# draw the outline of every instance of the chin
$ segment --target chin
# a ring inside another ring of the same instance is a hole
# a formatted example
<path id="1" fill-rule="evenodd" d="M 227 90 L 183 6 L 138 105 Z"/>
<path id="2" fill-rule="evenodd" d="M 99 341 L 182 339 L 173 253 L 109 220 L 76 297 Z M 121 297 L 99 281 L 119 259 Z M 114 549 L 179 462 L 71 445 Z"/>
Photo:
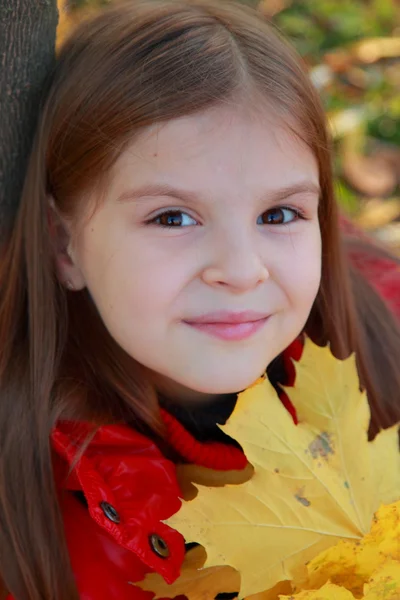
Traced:
<path id="1" fill-rule="evenodd" d="M 249 375 L 244 375 L 238 378 L 237 374 L 233 377 L 221 377 L 216 380 L 210 377 L 209 381 L 213 380 L 213 384 L 205 385 L 203 380 L 202 385 L 194 385 L 195 381 L 191 383 L 190 387 L 200 393 L 203 393 L 209 395 L 219 395 L 237 393 L 242 391 L 254 384 L 255 381 L 265 373 L 265 369 L 261 369 L 258 373 Z"/>

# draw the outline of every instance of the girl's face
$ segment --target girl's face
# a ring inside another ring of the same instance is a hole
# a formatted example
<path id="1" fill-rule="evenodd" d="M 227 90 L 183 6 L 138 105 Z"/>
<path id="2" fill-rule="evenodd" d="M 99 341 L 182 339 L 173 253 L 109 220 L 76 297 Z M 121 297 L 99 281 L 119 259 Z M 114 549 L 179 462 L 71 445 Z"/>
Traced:
<path id="1" fill-rule="evenodd" d="M 311 152 L 268 115 L 251 116 L 248 110 L 224 106 L 149 128 L 120 156 L 113 169 L 111 184 L 105 201 L 76 233 L 69 247 L 73 262 L 62 266 L 63 275 L 79 287 L 87 287 L 110 334 L 127 353 L 151 371 L 158 387 L 181 401 L 207 399 L 214 395 L 243 390 L 264 372 L 266 367 L 303 329 L 319 287 L 321 267 L 321 240 L 318 219 L 319 177 L 316 162 Z"/>

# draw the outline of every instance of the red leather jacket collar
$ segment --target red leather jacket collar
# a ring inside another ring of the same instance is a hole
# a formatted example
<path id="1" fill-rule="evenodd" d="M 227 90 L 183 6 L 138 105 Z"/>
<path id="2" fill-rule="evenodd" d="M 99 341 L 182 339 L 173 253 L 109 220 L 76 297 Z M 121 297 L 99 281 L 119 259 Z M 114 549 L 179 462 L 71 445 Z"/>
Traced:
<path id="1" fill-rule="evenodd" d="M 56 481 L 61 489 L 84 491 L 90 516 L 118 545 L 136 554 L 145 565 L 163 575 L 168 582 L 172 582 L 178 576 L 184 555 L 184 542 L 182 536 L 162 522 L 180 509 L 180 491 L 176 480 L 174 464 L 165 458 L 152 441 L 128 427 L 116 425 L 104 426 L 98 430 L 71 473 L 70 468 L 76 460 L 78 445 L 91 433 L 89 424 L 63 421 L 52 433 L 52 444 L 56 453 L 55 462 Z M 160 557 L 153 549 L 151 543 L 152 536 L 159 536 L 171 550 L 168 557 Z M 115 510 L 119 522 L 110 518 L 113 514 L 110 508 Z"/>

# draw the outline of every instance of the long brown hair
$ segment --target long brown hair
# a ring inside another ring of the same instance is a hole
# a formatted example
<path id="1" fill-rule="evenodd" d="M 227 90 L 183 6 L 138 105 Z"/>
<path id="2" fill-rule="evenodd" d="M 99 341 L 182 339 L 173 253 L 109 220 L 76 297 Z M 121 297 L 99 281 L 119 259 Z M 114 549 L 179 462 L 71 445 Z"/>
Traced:
<path id="1" fill-rule="evenodd" d="M 305 331 L 322 343 L 329 341 L 339 357 L 356 350 L 361 379 L 368 391 L 374 427 L 388 426 L 400 417 L 396 395 L 400 387 L 400 329 L 382 300 L 358 273 L 350 269 L 340 234 L 332 184 L 330 144 L 325 125 L 324 112 L 299 57 L 259 13 L 241 5 L 213 0 L 134 0 L 116 4 L 79 26 L 62 48 L 44 93 L 42 107 L 15 226 L 3 246 L 0 276 L 0 573 L 6 587 L 17 600 L 71 600 L 79 598 L 69 561 L 53 477 L 49 434 L 58 418 L 91 419 L 94 423 L 125 422 L 162 436 L 156 394 L 133 359 L 126 355 L 108 334 L 86 290 L 69 293 L 57 282 L 48 217 L 47 195 L 52 194 L 61 213 L 71 218 L 77 215 L 80 204 L 96 187 L 100 199 L 110 167 L 139 129 L 229 101 L 267 102 L 280 118 L 310 147 L 318 162 L 321 188 L 320 221 L 323 244 L 322 284 Z"/>

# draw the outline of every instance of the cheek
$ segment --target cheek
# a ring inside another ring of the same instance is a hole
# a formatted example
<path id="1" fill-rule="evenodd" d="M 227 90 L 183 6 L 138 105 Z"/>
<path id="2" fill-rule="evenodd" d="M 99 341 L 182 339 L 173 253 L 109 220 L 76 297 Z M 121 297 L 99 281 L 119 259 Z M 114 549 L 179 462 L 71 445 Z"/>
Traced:
<path id="1" fill-rule="evenodd" d="M 125 319 L 141 323 L 147 318 L 147 326 L 150 322 L 155 322 L 167 311 L 172 311 L 180 293 L 190 278 L 190 271 L 182 255 L 176 256 L 158 252 L 156 245 L 144 247 L 131 244 L 121 245 L 117 251 L 103 252 L 99 262 L 103 265 L 96 283 L 96 294 L 102 304 L 107 297 L 108 308 L 118 312 Z"/>
<path id="2" fill-rule="evenodd" d="M 305 232 L 302 236 L 297 237 L 293 235 L 280 250 L 279 255 L 277 277 L 291 307 L 303 311 L 310 310 L 318 291 L 321 277 L 321 241 L 319 228 L 315 228 L 314 230 Z"/>

